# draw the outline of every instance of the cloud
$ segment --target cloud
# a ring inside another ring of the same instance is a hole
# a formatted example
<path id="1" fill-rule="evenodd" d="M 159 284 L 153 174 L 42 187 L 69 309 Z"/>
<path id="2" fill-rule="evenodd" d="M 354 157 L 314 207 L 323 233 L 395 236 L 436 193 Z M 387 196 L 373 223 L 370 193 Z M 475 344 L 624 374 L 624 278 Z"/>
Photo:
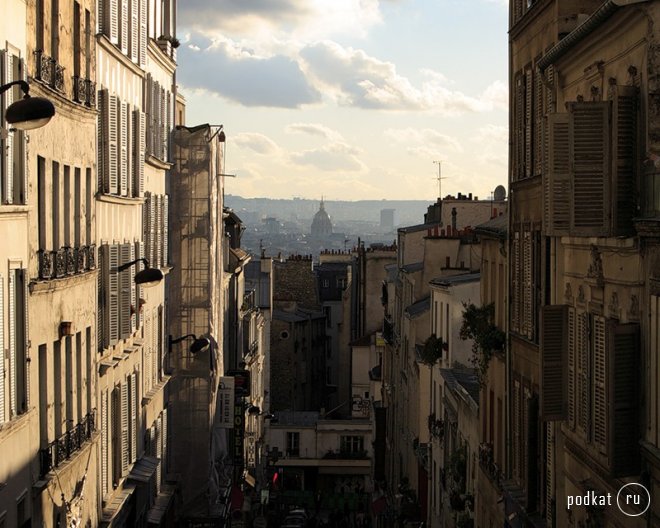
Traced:
<path id="1" fill-rule="evenodd" d="M 361 151 L 354 147 L 339 143 L 335 143 L 318 148 L 307 150 L 291 154 L 290 158 L 292 162 L 299 165 L 310 166 L 323 171 L 336 171 L 361 172 L 365 170 L 365 166 L 357 157 Z"/>
<path id="2" fill-rule="evenodd" d="M 257 106 L 291 108 L 298 108 L 304 105 L 321 101 L 321 93 L 309 83 L 296 61 L 284 56 L 263 57 L 226 39 L 216 41 L 201 50 L 195 42 L 181 48 L 178 72 L 186 87 L 194 89 L 204 89 L 245 106 Z"/>
<path id="3" fill-rule="evenodd" d="M 316 81 L 319 90 L 332 96 L 340 105 L 368 109 L 395 110 L 432 111 L 446 115 L 456 115 L 467 112 L 483 112 L 506 107 L 504 103 L 507 99 L 506 85 L 499 81 L 492 83 L 481 95 L 474 97 L 446 87 L 447 81 L 443 74 L 427 69 L 421 71 L 425 79 L 420 86 L 415 86 L 405 77 L 398 73 L 394 64 L 370 56 L 362 50 L 342 46 L 335 42 L 326 40 L 311 44 L 301 49 L 300 55 L 305 62 L 304 70 Z"/>
<path id="4" fill-rule="evenodd" d="M 279 154 L 280 150 L 279 146 L 272 140 L 263 134 L 251 132 L 240 133 L 233 137 L 231 142 L 240 148 L 249 149 L 260 155 L 270 155 Z"/>
<path id="5" fill-rule="evenodd" d="M 290 133 L 300 133 L 319 137 L 333 141 L 342 141 L 343 137 L 336 131 L 318 123 L 293 123 L 285 127 L 285 132 Z"/>
<path id="6" fill-rule="evenodd" d="M 436 130 L 427 128 L 423 129 L 409 127 L 402 129 L 387 129 L 382 133 L 387 137 L 399 143 L 415 145 L 410 149 L 428 149 L 429 151 L 435 148 L 437 153 L 437 148 L 445 148 L 461 153 L 463 149 L 459 141 L 452 137 L 441 133 Z"/>
<path id="7" fill-rule="evenodd" d="M 502 126 L 490 124 L 479 128 L 474 136 L 472 141 L 478 145 L 474 152 L 474 156 L 479 163 L 486 165 L 496 165 L 505 167 L 508 162 L 508 146 L 509 134 L 507 126 Z"/>

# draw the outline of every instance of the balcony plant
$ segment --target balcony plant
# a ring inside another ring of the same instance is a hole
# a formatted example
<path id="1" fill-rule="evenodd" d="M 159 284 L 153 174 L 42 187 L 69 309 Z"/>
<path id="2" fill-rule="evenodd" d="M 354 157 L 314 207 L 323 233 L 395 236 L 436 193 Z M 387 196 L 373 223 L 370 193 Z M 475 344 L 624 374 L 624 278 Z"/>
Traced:
<path id="1" fill-rule="evenodd" d="M 420 359 L 422 363 L 432 367 L 442 356 L 443 344 L 441 339 L 434 334 L 431 334 L 426 340 L 421 350 Z"/>
<path id="2" fill-rule="evenodd" d="M 494 316 L 495 312 L 494 303 L 478 307 L 472 303 L 464 303 L 463 320 L 460 330 L 459 335 L 462 340 L 472 339 L 472 356 L 470 360 L 475 369 L 480 387 L 485 386 L 489 362 L 494 352 L 503 350 L 505 345 L 505 333 L 494 324 Z"/>

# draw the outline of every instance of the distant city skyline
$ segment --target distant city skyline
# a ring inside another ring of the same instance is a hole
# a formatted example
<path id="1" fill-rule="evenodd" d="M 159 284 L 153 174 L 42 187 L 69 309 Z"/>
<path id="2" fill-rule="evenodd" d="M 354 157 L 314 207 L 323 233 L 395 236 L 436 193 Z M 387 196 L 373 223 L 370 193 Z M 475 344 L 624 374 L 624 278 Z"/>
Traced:
<path id="1" fill-rule="evenodd" d="M 468 3 L 455 0 L 339 0 L 329 3 L 318 0 L 287 0 L 274 7 L 268 2 L 239 3 L 229 0 L 193 0 L 179 5 L 179 68 L 177 81 L 187 101 L 187 119 L 189 126 L 205 122 L 224 125 L 227 138 L 225 172 L 238 176 L 227 181 L 227 192 L 247 197 L 338 199 L 437 199 L 438 165 L 432 162 L 442 160 L 442 194 L 470 193 L 483 196 L 507 181 L 508 117 L 507 1 L 501 0 L 477 0 Z"/>

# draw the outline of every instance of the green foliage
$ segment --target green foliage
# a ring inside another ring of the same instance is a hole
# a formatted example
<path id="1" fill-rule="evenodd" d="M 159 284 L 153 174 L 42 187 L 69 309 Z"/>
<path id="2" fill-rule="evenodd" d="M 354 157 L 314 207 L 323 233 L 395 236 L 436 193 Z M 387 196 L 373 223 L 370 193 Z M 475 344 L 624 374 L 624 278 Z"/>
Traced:
<path id="1" fill-rule="evenodd" d="M 504 349 L 505 343 L 505 333 L 498 328 L 493 322 L 495 310 L 494 303 L 478 307 L 472 303 L 468 304 L 464 303 L 463 320 L 459 335 L 462 340 L 473 339 L 471 363 L 476 370 L 480 386 L 484 385 L 486 380 L 488 365 L 493 353 Z"/>
<path id="2" fill-rule="evenodd" d="M 442 356 L 442 340 L 438 338 L 435 334 L 431 334 L 426 340 L 421 351 L 421 362 L 429 366 L 433 366 Z"/>

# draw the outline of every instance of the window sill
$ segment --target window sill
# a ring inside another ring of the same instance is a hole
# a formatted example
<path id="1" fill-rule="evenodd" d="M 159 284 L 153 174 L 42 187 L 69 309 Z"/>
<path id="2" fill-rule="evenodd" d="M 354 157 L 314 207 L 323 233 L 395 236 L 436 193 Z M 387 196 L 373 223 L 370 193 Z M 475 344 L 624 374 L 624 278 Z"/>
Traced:
<path id="1" fill-rule="evenodd" d="M 96 198 L 98 201 L 123 205 L 132 205 L 143 204 L 146 200 L 142 197 L 131 197 L 102 193 L 97 193 Z"/>
<path id="2" fill-rule="evenodd" d="M 30 210 L 30 206 L 26 205 L 18 204 L 6 204 L 4 205 L 0 205 L 0 215 L 20 215 L 28 213 Z"/>
<path id="3" fill-rule="evenodd" d="M 98 269 L 93 269 L 76 275 L 61 278 L 32 280 L 29 286 L 31 294 L 50 293 L 60 290 L 66 289 L 81 285 L 86 282 L 92 281 L 96 276 Z M 93 282 L 93 283 L 96 288 L 96 282 Z"/>

